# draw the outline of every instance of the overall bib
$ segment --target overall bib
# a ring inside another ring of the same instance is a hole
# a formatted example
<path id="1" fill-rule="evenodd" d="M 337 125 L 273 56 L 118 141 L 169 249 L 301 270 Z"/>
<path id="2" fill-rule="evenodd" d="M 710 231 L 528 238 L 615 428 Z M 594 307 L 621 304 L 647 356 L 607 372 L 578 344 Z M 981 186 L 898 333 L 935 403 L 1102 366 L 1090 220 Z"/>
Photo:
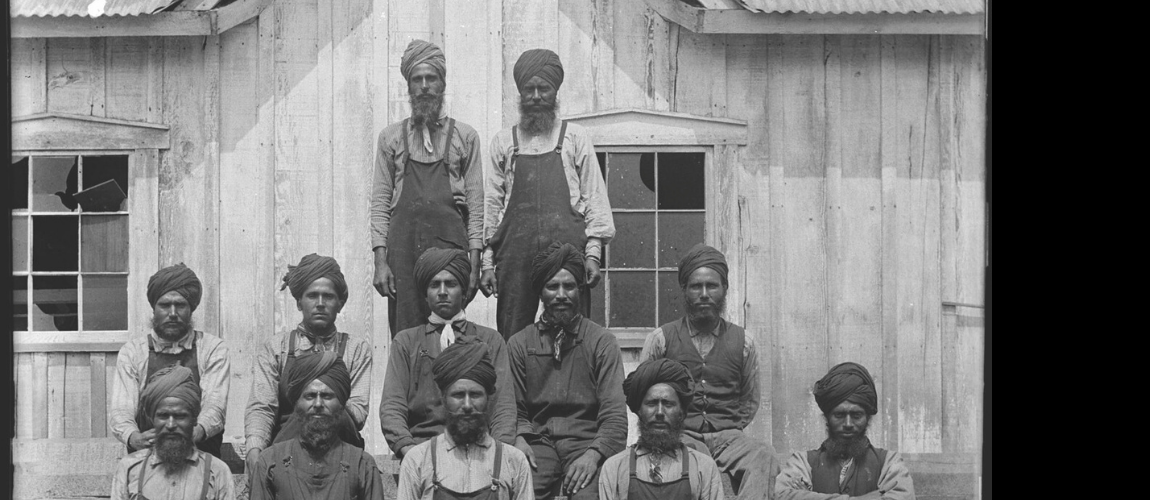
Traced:
<path id="1" fill-rule="evenodd" d="M 638 478 L 636 474 L 636 468 L 637 460 L 636 447 L 632 447 L 630 454 L 630 478 L 628 488 L 628 500 L 675 500 L 693 498 L 689 481 L 690 466 L 689 453 L 684 445 L 680 450 L 682 472 L 680 478 L 674 481 L 659 483 L 644 481 Z"/>
<path id="2" fill-rule="evenodd" d="M 142 492 L 145 477 L 148 467 L 148 462 L 153 452 L 151 449 L 147 456 L 141 464 L 140 474 L 138 478 L 138 485 L 136 494 L 129 500 L 148 500 Z M 209 482 L 211 471 L 211 466 L 213 458 L 211 455 L 205 455 L 204 460 L 205 469 L 204 471 L 201 491 L 200 500 L 206 500 L 209 487 Z"/>
<path id="3" fill-rule="evenodd" d="M 300 333 L 298 329 L 292 332 L 289 337 L 289 344 L 286 359 L 281 369 L 279 383 L 279 402 L 278 417 L 272 432 L 273 444 L 296 438 L 302 429 L 302 423 L 293 419 L 296 402 L 288 400 L 288 383 L 286 375 L 292 370 L 296 361 L 296 339 Z M 358 448 L 362 449 L 365 443 L 350 416 L 345 409 L 339 417 L 340 428 L 339 435 L 341 440 Z M 337 343 L 336 351 L 338 359 L 343 359 L 346 345 L 348 338 L 348 334 L 341 332 L 337 332 L 340 337 Z M 321 354 L 314 351 L 300 353 L 300 357 Z"/>
<path id="4" fill-rule="evenodd" d="M 455 119 L 449 119 L 447 132 L 440 159 L 432 163 L 411 160 L 407 118 L 403 121 L 404 151 L 409 155 L 404 167 L 402 191 L 392 213 L 387 248 L 387 262 L 395 278 L 396 299 L 388 299 L 389 317 L 392 339 L 400 331 L 424 324 L 431 311 L 426 300 L 426 290 L 420 290 L 415 282 L 413 273 L 416 260 L 427 248 L 436 247 L 446 249 L 469 249 L 465 222 L 469 215 L 456 207 L 450 183 L 450 171 L 448 167 L 448 156 L 455 125 Z"/>
<path id="5" fill-rule="evenodd" d="M 142 393 L 152 375 L 160 369 L 175 365 L 183 366 L 191 370 L 196 384 L 200 384 L 200 372 L 198 368 L 197 345 L 202 338 L 202 332 L 195 331 L 191 349 L 185 349 L 178 354 L 157 353 L 152 336 L 148 335 L 149 354 L 144 385 L 140 388 Z M 222 432 L 195 444 L 197 448 L 216 457 L 220 456 L 223 437 Z M 142 433 L 154 427 L 149 416 L 145 416 L 143 407 L 138 402 L 135 420 L 138 428 Z M 131 453 L 138 450 L 127 444 L 127 452 Z"/>
<path id="6" fill-rule="evenodd" d="M 572 208 L 562 158 L 562 150 L 567 123 L 563 121 L 555 150 L 533 155 L 519 155 L 517 126 L 512 128 L 513 148 L 508 168 L 516 171 L 512 193 L 505 208 L 503 220 L 489 242 L 493 250 L 499 296 L 497 304 L 497 330 L 506 339 L 534 322 L 540 299 L 532 287 L 533 260 L 537 253 L 545 249 L 554 241 L 570 243 L 582 252 L 586 244 L 586 223 L 584 217 Z M 585 287 L 581 306 L 584 316 L 589 316 L 590 301 Z"/>
<path id="7" fill-rule="evenodd" d="M 328 465 L 323 472 L 317 472 L 319 468 L 309 463 L 307 451 L 297 442 L 290 445 L 290 458 L 276 464 L 271 473 L 273 487 L 285 487 L 291 490 L 289 495 L 283 495 L 289 498 L 317 500 L 321 498 L 328 500 L 345 500 L 360 499 L 359 493 L 352 485 L 359 485 L 360 471 L 358 467 L 361 462 L 356 455 L 360 450 L 347 446 L 338 446 L 337 451 L 331 451 L 325 459 L 331 463 L 339 466 Z M 310 490 L 325 486 L 326 492 L 321 496 Z M 329 479 L 329 475 L 337 476 Z"/>
<path id="8" fill-rule="evenodd" d="M 498 500 L 499 477 L 501 465 L 501 459 L 503 443 L 495 440 L 495 452 L 491 486 L 469 493 L 459 493 L 442 486 L 438 478 L 437 465 L 437 437 L 433 437 L 431 445 L 431 454 L 433 469 L 433 500 Z"/>

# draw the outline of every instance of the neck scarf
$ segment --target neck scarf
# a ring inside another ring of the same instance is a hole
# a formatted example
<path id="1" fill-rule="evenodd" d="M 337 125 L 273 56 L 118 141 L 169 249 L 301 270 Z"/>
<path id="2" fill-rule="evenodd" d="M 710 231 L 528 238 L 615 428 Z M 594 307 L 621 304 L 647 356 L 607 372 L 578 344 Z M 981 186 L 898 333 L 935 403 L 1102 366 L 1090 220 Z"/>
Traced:
<path id="1" fill-rule="evenodd" d="M 549 311 L 544 311 L 539 320 L 536 326 L 540 333 L 547 332 L 556 331 L 553 347 L 554 356 L 556 361 L 561 361 L 561 348 L 563 341 L 569 332 L 573 337 L 576 333 L 576 329 L 582 318 L 582 314 L 577 314 L 566 324 L 561 323 L 551 315 Z"/>
<path id="2" fill-rule="evenodd" d="M 457 338 L 463 335 L 466 322 L 466 315 L 464 310 L 460 310 L 456 315 L 449 319 L 444 319 L 433 312 L 429 315 L 428 320 L 430 324 L 437 325 L 437 329 L 441 329 L 440 342 L 441 352 L 454 343 Z"/>

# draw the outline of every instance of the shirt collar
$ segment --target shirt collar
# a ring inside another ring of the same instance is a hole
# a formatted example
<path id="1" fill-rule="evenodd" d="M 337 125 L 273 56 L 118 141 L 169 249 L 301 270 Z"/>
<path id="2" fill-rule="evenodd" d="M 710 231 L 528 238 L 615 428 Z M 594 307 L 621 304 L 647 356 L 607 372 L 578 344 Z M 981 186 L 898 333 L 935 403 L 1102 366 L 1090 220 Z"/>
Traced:
<path id="1" fill-rule="evenodd" d="M 639 457 L 649 455 L 651 454 L 651 451 L 641 447 L 636 447 L 636 456 Z M 678 458 L 678 454 L 682 447 L 674 449 L 670 454 L 659 456 L 668 456 L 671 458 Z"/>
<path id="2" fill-rule="evenodd" d="M 717 321 L 715 328 L 709 331 L 703 332 L 695 329 L 695 328 L 688 318 L 684 318 L 684 320 L 687 324 L 689 336 L 693 338 L 697 336 L 701 333 L 709 334 L 713 336 L 718 337 L 720 333 L 723 320 L 721 317 L 718 322 Z"/>
<path id="3" fill-rule="evenodd" d="M 493 443 L 493 439 L 489 433 L 485 433 L 483 437 L 479 441 L 474 444 L 482 448 L 489 448 Z M 455 450 L 456 446 L 449 432 L 444 431 L 442 435 L 444 437 L 447 444 L 447 451 Z"/>
<path id="4" fill-rule="evenodd" d="M 193 447 L 189 455 L 186 459 L 189 462 L 193 464 L 198 464 L 202 459 L 200 451 Z M 150 467 L 154 468 L 160 465 L 161 463 L 158 456 L 154 453 L 151 453 L 148 463 Z"/>
<path id="5" fill-rule="evenodd" d="M 191 349 L 196 333 L 195 329 L 190 329 L 188 333 L 178 341 L 168 341 L 160 337 L 154 330 L 149 333 L 153 341 L 153 345 L 157 352 L 167 353 L 169 351 L 176 355 L 184 349 Z"/>
<path id="6" fill-rule="evenodd" d="M 326 336 L 314 335 L 305 326 L 302 322 L 297 327 L 299 335 L 297 337 L 297 350 L 304 351 L 311 349 L 316 344 L 325 344 L 337 338 L 338 329 L 333 327 Z M 314 337 L 315 342 L 312 341 Z"/>

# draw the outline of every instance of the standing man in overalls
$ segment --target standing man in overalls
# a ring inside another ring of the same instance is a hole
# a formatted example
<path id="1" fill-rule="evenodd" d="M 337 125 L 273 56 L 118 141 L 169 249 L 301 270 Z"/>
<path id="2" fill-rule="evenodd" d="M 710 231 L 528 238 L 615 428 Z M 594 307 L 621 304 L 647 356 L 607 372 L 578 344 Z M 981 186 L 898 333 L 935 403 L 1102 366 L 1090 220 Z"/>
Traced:
<path id="1" fill-rule="evenodd" d="M 194 329 L 192 315 L 202 299 L 202 285 L 195 273 L 183 264 L 179 263 L 159 270 L 148 281 L 147 298 L 153 309 L 152 331 L 145 335 L 136 336 L 127 341 L 118 352 L 109 424 L 112 434 L 126 445 L 129 453 L 150 448 L 154 444 L 157 432 L 151 418 L 139 401 L 152 375 L 163 368 L 177 365 L 189 368 L 197 386 L 202 389 L 197 422 L 192 431 L 193 443 L 201 450 L 220 458 L 230 378 L 230 363 L 227 349 L 220 338 Z"/>
<path id="2" fill-rule="evenodd" d="M 429 247 L 454 248 L 469 251 L 469 287 L 465 292 L 465 305 L 473 298 L 478 285 L 480 251 L 483 247 L 483 190 L 480 139 L 471 126 L 448 117 L 444 102 L 446 68 L 444 54 L 437 45 L 421 40 L 413 40 L 402 56 L 400 70 L 407 83 L 412 117 L 390 125 L 380 133 L 377 144 L 371 206 L 371 234 L 375 262 L 374 287 L 388 302 L 390 332 L 392 339 L 399 331 L 422 325 L 430 313 L 423 291 L 414 282 L 412 270 L 418 257 Z"/>
<path id="3" fill-rule="evenodd" d="M 330 351 L 346 365 L 351 377 L 350 395 L 337 416 L 339 439 L 363 449 L 364 442 L 359 433 L 366 420 L 370 395 L 371 348 L 365 338 L 338 331 L 335 322 L 348 296 L 346 281 L 335 258 L 313 254 L 303 257 L 297 266 L 289 266 L 289 271 L 283 278 L 283 288 L 289 288 L 302 314 L 302 321 L 292 331 L 278 338 L 269 339 L 257 355 L 253 367 L 253 384 L 245 414 L 246 466 L 253 471 L 261 451 L 272 444 L 298 437 L 302 429 L 299 415 L 294 412 L 295 400 L 289 396 L 291 380 L 286 374 L 291 374 L 299 358 L 318 356 Z"/>
<path id="4" fill-rule="evenodd" d="M 565 74 L 558 56 L 548 49 L 533 49 L 524 52 L 514 66 L 514 79 L 520 95 L 520 119 L 518 125 L 502 130 L 493 138 L 491 148 L 491 167 L 487 172 L 485 197 L 487 242 L 483 255 L 481 289 L 486 296 L 497 295 L 497 329 L 506 339 L 535 321 L 540 296 L 531 290 L 532 258 L 555 241 L 572 244 L 586 255 L 586 277 L 579 277 L 590 289 L 599 282 L 603 247 L 616 234 L 603 178 L 589 134 L 579 125 L 556 119 L 559 108 L 557 93 Z M 589 315 L 590 298 L 587 290 L 583 290 L 583 314 Z"/>

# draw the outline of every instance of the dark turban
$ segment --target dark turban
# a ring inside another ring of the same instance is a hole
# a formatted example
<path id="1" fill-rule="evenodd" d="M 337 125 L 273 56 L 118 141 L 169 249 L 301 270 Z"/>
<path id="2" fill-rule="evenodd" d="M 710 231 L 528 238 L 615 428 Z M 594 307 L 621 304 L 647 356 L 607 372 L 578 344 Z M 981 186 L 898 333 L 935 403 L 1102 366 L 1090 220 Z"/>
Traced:
<path id="1" fill-rule="evenodd" d="M 517 88 L 521 91 L 529 80 L 534 76 L 538 76 L 549 83 L 557 90 L 563 82 L 564 76 L 564 71 L 558 55 L 550 50 L 544 49 L 531 49 L 523 53 L 514 65 L 513 74 Z"/>
<path id="2" fill-rule="evenodd" d="M 574 275 L 576 282 L 581 286 L 584 282 L 585 277 L 583 254 L 573 246 L 567 243 L 553 242 L 549 247 L 535 256 L 533 260 L 532 285 L 535 293 L 539 294 L 543 289 L 546 283 L 562 269 L 566 269 Z"/>
<path id="3" fill-rule="evenodd" d="M 442 351 L 432 364 L 432 371 L 435 382 L 441 391 L 446 389 L 452 384 L 461 379 L 471 380 L 483 386 L 487 394 L 495 393 L 496 375 L 487 344 L 477 340 L 466 342 L 457 342 Z"/>
<path id="4" fill-rule="evenodd" d="M 154 308 L 159 298 L 171 291 L 176 291 L 188 301 L 193 312 L 200 303 L 202 292 L 202 284 L 194 272 L 182 263 L 179 263 L 159 270 L 149 279 L 147 287 L 147 297 L 150 305 Z"/>
<path id="5" fill-rule="evenodd" d="M 680 362 L 665 358 L 646 360 L 626 377 L 623 384 L 627 405 L 634 413 L 638 414 L 643 400 L 647 392 L 652 386 L 662 383 L 670 385 L 679 396 L 681 401 L 689 401 L 692 379 L 688 369 Z"/>
<path id="6" fill-rule="evenodd" d="M 350 394 L 351 386 L 351 379 L 347 367 L 334 351 L 325 351 L 321 353 L 315 353 L 296 357 L 290 372 L 283 374 L 287 381 L 287 392 L 288 400 L 294 403 L 298 402 L 305 388 L 313 381 L 318 379 L 330 388 L 336 395 L 341 404 L 346 404 Z"/>
<path id="7" fill-rule="evenodd" d="M 344 277 L 336 260 L 330 257 L 318 255 L 314 253 L 303 257 L 297 266 L 288 265 L 289 270 L 284 276 L 282 280 L 284 284 L 280 289 L 289 288 L 294 298 L 298 301 L 310 285 L 319 278 L 327 278 L 332 281 L 341 301 L 346 303 L 348 296 L 348 288 Z"/>
<path id="8" fill-rule="evenodd" d="M 716 271 L 720 276 L 724 286 L 728 286 L 728 268 L 724 255 L 713 247 L 700 243 L 691 248 L 681 259 L 679 263 L 679 282 L 680 286 L 685 288 L 691 274 L 696 270 L 702 267 L 708 267 Z"/>
<path id="9" fill-rule="evenodd" d="M 877 394 L 873 379 L 864 366 L 851 362 L 844 362 L 834 367 L 821 379 L 816 383 L 813 392 L 817 404 L 824 414 L 833 411 L 837 406 L 845 401 L 857 404 L 865 409 L 869 415 L 877 414 Z"/>
<path id="10" fill-rule="evenodd" d="M 446 66 L 444 53 L 437 45 L 423 40 L 413 40 L 407 47 L 401 58 L 400 70 L 405 80 L 409 80 L 414 67 L 422 63 L 426 63 L 433 67 L 439 74 L 441 79 L 445 79 L 446 73 Z"/>
<path id="11" fill-rule="evenodd" d="M 194 415 L 199 415 L 201 400 L 201 390 L 194 377 L 192 370 L 186 367 L 178 365 L 172 365 L 158 370 L 150 377 L 141 392 L 139 402 L 148 423 L 150 424 L 161 401 L 168 397 L 174 397 L 186 403 Z M 141 428 L 140 431 L 147 431 L 147 428 Z"/>
<path id="12" fill-rule="evenodd" d="M 440 271 L 447 270 L 461 283 L 462 288 L 466 290 L 469 286 L 471 264 L 466 251 L 459 249 L 443 249 L 432 247 L 423 252 L 417 260 L 414 266 L 414 279 L 417 287 L 425 292 L 431 281 Z"/>

